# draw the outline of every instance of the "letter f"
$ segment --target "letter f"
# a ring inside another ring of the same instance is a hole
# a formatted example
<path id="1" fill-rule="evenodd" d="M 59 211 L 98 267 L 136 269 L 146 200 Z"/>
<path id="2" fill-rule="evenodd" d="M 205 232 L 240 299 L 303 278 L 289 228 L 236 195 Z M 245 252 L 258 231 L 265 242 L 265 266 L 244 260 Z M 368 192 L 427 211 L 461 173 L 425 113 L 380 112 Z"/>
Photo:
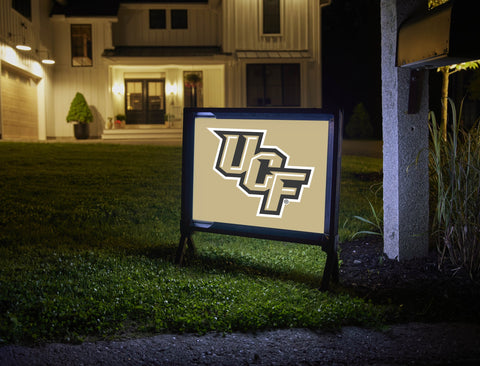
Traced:
<path id="1" fill-rule="evenodd" d="M 260 214 L 277 215 L 281 215 L 283 208 L 285 199 L 296 200 L 300 198 L 304 186 L 308 186 L 310 181 L 311 170 L 305 169 L 288 169 L 286 170 L 272 172 L 273 176 L 273 182 L 270 190 L 266 192 L 260 208 Z"/>

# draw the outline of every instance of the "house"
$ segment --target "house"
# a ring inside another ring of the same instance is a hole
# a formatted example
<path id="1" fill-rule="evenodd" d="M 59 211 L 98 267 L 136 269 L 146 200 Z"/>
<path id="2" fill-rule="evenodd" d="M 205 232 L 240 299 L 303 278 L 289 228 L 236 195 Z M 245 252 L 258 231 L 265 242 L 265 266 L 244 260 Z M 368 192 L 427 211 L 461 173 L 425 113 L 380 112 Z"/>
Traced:
<path id="1" fill-rule="evenodd" d="M 0 66 L 1 70 L 0 93 L 0 130 L 2 139 L 73 139 L 73 128 L 65 120 L 71 102 L 77 91 L 84 95 L 94 115 L 94 121 L 90 126 L 90 137 L 107 139 L 122 138 L 162 138 L 168 136 L 181 137 L 183 107 L 191 106 L 206 107 L 321 107 L 321 10 L 331 0 L 160 0 L 154 1 L 92 0 L 0 0 Z M 119 114 L 127 118 L 123 129 L 110 128 Z M 18 50 L 16 45 L 29 45 L 30 49 Z"/>

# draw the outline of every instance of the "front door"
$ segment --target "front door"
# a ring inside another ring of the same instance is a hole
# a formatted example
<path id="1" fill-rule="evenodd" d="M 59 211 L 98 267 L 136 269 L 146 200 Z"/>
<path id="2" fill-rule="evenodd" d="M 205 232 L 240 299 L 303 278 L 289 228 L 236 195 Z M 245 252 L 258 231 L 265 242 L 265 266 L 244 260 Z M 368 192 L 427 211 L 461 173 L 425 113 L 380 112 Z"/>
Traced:
<path id="1" fill-rule="evenodd" d="M 165 124 L 165 79 L 126 79 L 125 84 L 126 124 Z"/>

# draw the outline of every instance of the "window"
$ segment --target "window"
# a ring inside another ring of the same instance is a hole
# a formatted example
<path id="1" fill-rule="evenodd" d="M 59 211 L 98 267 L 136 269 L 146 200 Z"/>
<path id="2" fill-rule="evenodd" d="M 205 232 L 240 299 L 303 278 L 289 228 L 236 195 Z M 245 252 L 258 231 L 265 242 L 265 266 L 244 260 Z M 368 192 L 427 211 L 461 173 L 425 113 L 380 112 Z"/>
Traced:
<path id="1" fill-rule="evenodd" d="M 92 28 L 90 24 L 86 25 L 71 24 L 71 44 L 72 62 L 72 66 L 76 67 L 89 66 L 93 66 L 92 51 Z"/>
<path id="2" fill-rule="evenodd" d="M 300 106 L 300 64 L 247 64 L 247 106 Z"/>
<path id="3" fill-rule="evenodd" d="M 168 28 L 173 29 L 188 29 L 188 11 L 180 9 L 174 9 L 168 10 L 170 21 L 170 25 L 168 25 Z M 167 29 L 167 10 L 164 9 L 149 9 L 149 25 L 150 29 Z"/>
<path id="4" fill-rule="evenodd" d="M 127 111 L 131 111 L 142 110 L 144 102 L 143 101 L 144 96 L 143 95 L 143 85 L 142 81 L 126 81 L 126 101 Z"/>
<path id="5" fill-rule="evenodd" d="M 263 7 L 262 11 L 263 17 L 263 34 L 281 34 L 281 9 L 280 0 L 263 0 Z"/>
<path id="6" fill-rule="evenodd" d="M 12 0 L 12 8 L 21 14 L 26 18 L 30 20 L 32 19 L 31 16 L 31 0 Z"/>
<path id="7" fill-rule="evenodd" d="M 159 10 L 155 9 L 153 9 L 149 11 L 149 19 L 150 29 L 166 29 L 166 11 L 163 9 Z"/>
<path id="8" fill-rule="evenodd" d="M 171 10 L 171 28 L 174 29 L 188 29 L 188 15 L 187 10 Z"/>

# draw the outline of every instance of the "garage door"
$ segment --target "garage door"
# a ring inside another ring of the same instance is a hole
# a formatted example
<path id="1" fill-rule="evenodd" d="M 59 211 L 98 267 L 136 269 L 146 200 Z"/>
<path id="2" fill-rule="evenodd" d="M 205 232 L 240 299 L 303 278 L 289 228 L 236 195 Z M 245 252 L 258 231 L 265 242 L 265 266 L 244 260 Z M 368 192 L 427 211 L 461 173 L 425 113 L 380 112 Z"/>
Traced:
<path id="1" fill-rule="evenodd" d="M 37 85 L 33 78 L 29 77 L 28 75 L 4 65 L 2 65 L 1 86 L 1 128 L 2 138 L 7 139 L 19 139 L 38 140 L 38 135 L 37 97 Z"/>

